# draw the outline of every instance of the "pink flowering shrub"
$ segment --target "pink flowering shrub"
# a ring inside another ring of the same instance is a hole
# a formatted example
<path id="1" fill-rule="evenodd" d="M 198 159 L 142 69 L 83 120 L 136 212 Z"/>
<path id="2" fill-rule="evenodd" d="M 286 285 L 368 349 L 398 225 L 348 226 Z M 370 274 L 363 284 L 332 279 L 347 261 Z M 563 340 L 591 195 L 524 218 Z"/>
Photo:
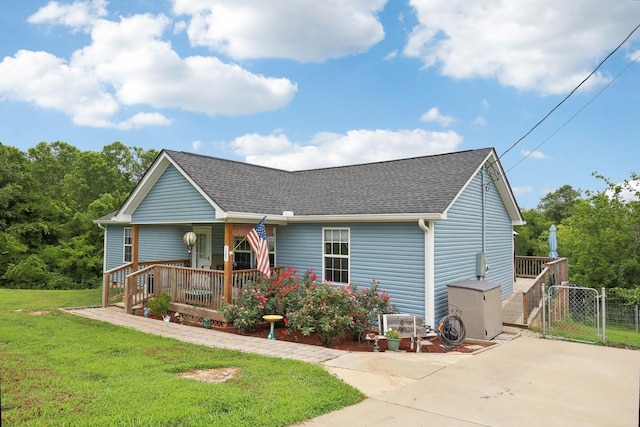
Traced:
<path id="1" fill-rule="evenodd" d="M 398 312 L 395 306 L 391 303 L 391 299 L 385 290 L 381 290 L 379 281 L 372 278 L 371 287 L 359 289 L 354 283 L 344 287 L 349 295 L 350 299 L 355 301 L 351 306 L 351 315 L 353 319 L 353 323 L 351 327 L 354 339 L 360 339 L 363 333 L 369 332 L 378 321 L 379 315 Z"/>
<path id="2" fill-rule="evenodd" d="M 263 321 L 262 316 L 268 314 L 282 315 L 288 332 L 299 331 L 304 335 L 317 334 L 326 346 L 345 333 L 351 333 L 354 339 L 359 339 L 364 332 L 370 331 L 380 313 L 391 313 L 395 311 L 388 294 L 379 287 L 380 283 L 374 280 L 370 288 L 359 289 L 355 284 L 337 286 L 330 283 L 316 283 L 317 276 L 310 271 L 301 276 L 297 276 L 297 271 L 289 267 L 280 277 L 259 280 L 245 284 L 235 304 L 224 304 L 222 311 L 226 319 L 243 332 L 253 330 L 257 324 Z"/>
<path id="3" fill-rule="evenodd" d="M 289 328 L 300 330 L 303 335 L 317 334 L 325 345 L 331 344 L 335 338 L 342 335 L 352 327 L 353 320 L 350 314 L 350 308 L 353 302 L 345 290 L 326 283 L 312 285 L 302 299 L 299 309 L 288 313 L 289 323 Z"/>
<path id="4" fill-rule="evenodd" d="M 224 317 L 241 331 L 245 332 L 253 330 L 257 324 L 263 321 L 262 316 L 268 314 L 282 315 L 286 326 L 288 324 L 287 313 L 297 309 L 306 290 L 316 280 L 316 276 L 309 271 L 301 277 L 297 275 L 297 271 L 290 267 L 285 270 L 281 276 L 269 279 L 261 278 L 253 282 L 246 283 L 234 304 L 224 304 L 222 310 Z"/>

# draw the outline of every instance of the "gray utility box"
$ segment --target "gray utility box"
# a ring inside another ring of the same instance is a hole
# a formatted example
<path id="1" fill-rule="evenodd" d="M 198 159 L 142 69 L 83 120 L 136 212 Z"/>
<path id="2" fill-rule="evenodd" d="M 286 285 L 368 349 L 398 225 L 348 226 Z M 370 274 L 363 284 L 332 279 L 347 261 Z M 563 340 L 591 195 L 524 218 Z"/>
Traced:
<path id="1" fill-rule="evenodd" d="M 500 284 L 490 282 L 474 280 L 465 280 L 448 285 L 448 297 L 449 305 L 457 308 L 460 312 L 460 316 L 465 326 L 467 338 L 471 338 L 485 340 L 490 340 L 502 332 L 503 328 L 502 320 L 501 297 L 501 291 Z"/>

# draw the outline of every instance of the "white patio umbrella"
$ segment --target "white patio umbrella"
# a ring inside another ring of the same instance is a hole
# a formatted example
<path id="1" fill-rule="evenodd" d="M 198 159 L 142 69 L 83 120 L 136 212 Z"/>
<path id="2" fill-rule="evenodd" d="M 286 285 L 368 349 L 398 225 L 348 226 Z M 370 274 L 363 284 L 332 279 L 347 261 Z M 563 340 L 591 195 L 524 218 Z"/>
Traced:
<path id="1" fill-rule="evenodd" d="M 558 258 L 557 247 L 556 229 L 555 225 L 551 225 L 551 226 L 549 230 L 549 244 L 550 250 L 549 257 L 554 259 Z"/>

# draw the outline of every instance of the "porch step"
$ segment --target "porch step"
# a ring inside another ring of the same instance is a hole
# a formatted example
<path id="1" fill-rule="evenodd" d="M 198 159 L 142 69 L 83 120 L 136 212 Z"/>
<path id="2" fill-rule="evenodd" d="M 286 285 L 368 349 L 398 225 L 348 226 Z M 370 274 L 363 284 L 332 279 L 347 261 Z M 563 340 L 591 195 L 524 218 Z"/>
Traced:
<path id="1" fill-rule="evenodd" d="M 112 305 L 114 306 L 123 309 L 124 309 L 124 302 L 117 302 Z M 142 309 L 144 307 L 143 304 L 138 304 L 134 306 L 133 307 L 134 310 L 138 309 Z"/>

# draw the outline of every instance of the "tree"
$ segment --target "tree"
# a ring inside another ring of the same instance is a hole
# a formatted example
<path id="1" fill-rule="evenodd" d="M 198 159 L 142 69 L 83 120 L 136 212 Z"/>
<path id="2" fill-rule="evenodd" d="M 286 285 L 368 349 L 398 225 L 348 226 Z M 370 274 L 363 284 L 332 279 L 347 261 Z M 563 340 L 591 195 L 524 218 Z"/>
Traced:
<path id="1" fill-rule="evenodd" d="M 555 224 L 558 225 L 564 220 L 572 215 L 575 206 L 581 197 L 581 190 L 576 190 L 569 185 L 563 185 L 559 189 L 544 196 L 538 205 L 538 209 Z"/>
<path id="2" fill-rule="evenodd" d="M 636 201 L 627 202 L 615 196 L 625 189 L 628 184 L 616 185 L 609 182 L 609 190 L 595 193 L 587 200 L 581 200 L 574 207 L 574 213 L 558 227 L 558 241 L 562 242 L 564 254 L 570 261 L 570 276 L 572 281 L 580 285 L 597 288 L 602 287 L 632 288 L 640 283 L 640 202 Z"/>
<path id="3" fill-rule="evenodd" d="M 0 275 L 2 286 L 8 287 L 56 289 L 99 286 L 101 279 L 103 248 L 101 231 L 92 221 L 118 209 L 147 168 L 159 153 L 155 150 L 146 150 L 136 147 L 129 148 L 118 142 L 105 146 L 101 152 L 81 151 L 67 143 L 57 141 L 52 143 L 41 142 L 26 153 L 0 143 Z"/>
<path id="4" fill-rule="evenodd" d="M 516 229 L 518 234 L 515 239 L 516 247 L 516 254 L 522 256 L 546 256 L 548 253 L 548 230 L 553 222 L 545 216 L 545 214 L 535 209 L 523 210 L 522 214 L 526 224 Z"/>

